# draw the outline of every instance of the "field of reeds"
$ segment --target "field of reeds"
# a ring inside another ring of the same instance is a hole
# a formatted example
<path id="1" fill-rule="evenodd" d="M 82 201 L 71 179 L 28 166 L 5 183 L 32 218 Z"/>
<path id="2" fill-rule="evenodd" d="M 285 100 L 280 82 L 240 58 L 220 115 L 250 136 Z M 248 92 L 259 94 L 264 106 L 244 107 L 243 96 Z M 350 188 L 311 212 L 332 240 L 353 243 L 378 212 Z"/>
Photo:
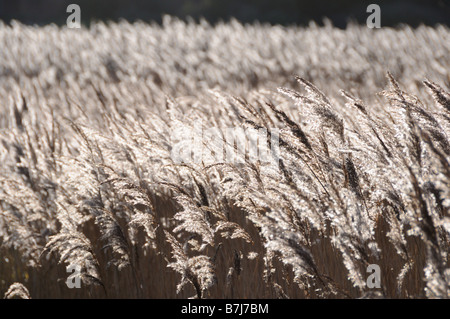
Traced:
<path id="1" fill-rule="evenodd" d="M 326 22 L 324 26 L 286 27 L 260 24 L 185 22 L 165 16 L 163 25 L 142 23 L 93 23 L 90 28 L 72 29 L 55 26 L 0 25 L 0 296 L 44 298 L 450 298 L 450 93 L 450 30 L 445 25 L 372 29 L 352 24 L 343 31 Z M 258 130 L 261 144 L 269 145 L 269 156 L 256 159 L 224 137 L 228 128 L 245 136 L 251 130 Z M 370 285 L 373 266 L 379 267 L 379 285 Z M 224 147 L 235 152 L 233 158 L 223 157 Z M 183 160 L 173 154 L 175 149 L 185 151 Z M 204 131 L 217 133 L 205 140 Z M 67 284 L 79 281 L 79 288 Z"/>

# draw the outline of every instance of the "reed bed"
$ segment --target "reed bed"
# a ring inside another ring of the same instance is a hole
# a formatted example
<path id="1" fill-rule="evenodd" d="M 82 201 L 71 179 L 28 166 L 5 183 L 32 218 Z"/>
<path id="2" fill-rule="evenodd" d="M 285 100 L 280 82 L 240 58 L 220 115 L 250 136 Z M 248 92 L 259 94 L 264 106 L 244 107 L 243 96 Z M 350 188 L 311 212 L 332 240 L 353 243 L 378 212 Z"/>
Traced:
<path id="1" fill-rule="evenodd" d="M 450 270 L 449 266 L 450 200 L 450 30 L 444 26 L 371 29 L 351 24 L 343 31 L 326 22 L 324 26 L 286 27 L 261 24 L 244 25 L 234 20 L 214 25 L 165 17 L 162 25 L 142 23 L 93 23 L 90 28 L 72 29 L 55 26 L 0 25 L 0 296 L 24 298 L 449 298 Z M 243 134 L 255 129 L 265 133 L 258 142 L 271 146 L 269 156 L 256 160 L 225 139 L 227 127 Z M 380 288 L 370 288 L 368 266 L 380 266 Z M 81 288 L 68 288 L 69 266 L 78 266 Z M 181 161 L 173 155 L 179 148 L 195 155 Z M 236 151 L 232 159 L 221 157 L 225 146 Z M 206 140 L 205 132 L 216 132 Z"/>

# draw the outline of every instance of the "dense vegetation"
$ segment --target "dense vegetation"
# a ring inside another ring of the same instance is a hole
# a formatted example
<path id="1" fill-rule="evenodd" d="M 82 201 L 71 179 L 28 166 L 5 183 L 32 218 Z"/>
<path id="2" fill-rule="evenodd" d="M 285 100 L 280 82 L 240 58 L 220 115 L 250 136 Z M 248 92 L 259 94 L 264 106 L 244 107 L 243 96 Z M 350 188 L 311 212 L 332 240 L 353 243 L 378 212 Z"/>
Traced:
<path id="1" fill-rule="evenodd" d="M 445 26 L 373 30 L 353 24 L 343 31 L 332 26 L 287 27 L 260 25 L 188 23 L 166 17 L 162 26 L 140 23 L 94 24 L 88 29 L 70 29 L 53 26 L 33 27 L 17 24 L 0 26 L 0 250 L 0 294 L 8 297 L 57 298 L 79 297 L 108 298 L 266 298 L 449 297 L 450 167 L 449 29 Z M 217 141 L 225 138 L 225 129 L 264 129 L 263 142 L 278 131 L 277 151 L 263 161 L 253 160 L 244 152 L 238 152 L 234 161 L 217 160 L 224 144 L 204 140 L 203 131 L 215 128 Z M 201 148 L 203 160 L 179 162 L 173 158 L 174 145 Z M 69 289 L 66 284 L 70 264 L 81 268 L 81 288 Z M 381 288 L 367 287 L 368 265 L 380 265 Z M 190 137 L 203 142 L 194 145 Z"/>

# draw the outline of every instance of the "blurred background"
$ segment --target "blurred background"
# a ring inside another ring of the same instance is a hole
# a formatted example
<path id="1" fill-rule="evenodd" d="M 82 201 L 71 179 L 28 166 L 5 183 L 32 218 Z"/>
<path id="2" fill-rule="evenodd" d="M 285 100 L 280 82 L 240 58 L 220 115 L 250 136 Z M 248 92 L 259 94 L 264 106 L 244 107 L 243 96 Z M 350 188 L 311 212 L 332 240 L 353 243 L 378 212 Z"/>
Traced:
<path id="1" fill-rule="evenodd" d="M 167 14 L 183 18 L 191 17 L 197 20 L 202 17 L 212 23 L 220 21 L 226 21 L 233 17 L 242 22 L 252 22 L 257 21 L 265 23 L 288 25 L 290 24 L 307 25 L 312 19 L 321 25 L 324 17 L 329 18 L 336 27 L 345 27 L 348 21 L 352 20 L 364 24 L 369 14 L 365 10 L 370 3 L 375 3 L 381 6 L 381 26 L 395 26 L 403 23 L 416 26 L 422 23 L 428 25 L 443 24 L 448 25 L 450 21 L 450 0 L 374 0 L 370 1 L 344 0 L 339 1 L 331 0 L 194 0 L 69 0 L 0 0 L 0 19 L 7 23 L 14 19 L 27 24 L 36 24 L 41 25 L 50 23 L 65 24 L 68 16 L 66 9 L 69 4 L 73 3 L 80 4 L 82 23 L 88 26 L 91 21 L 102 20 L 118 21 L 122 18 L 132 22 L 137 20 L 161 22 L 163 14 Z"/>

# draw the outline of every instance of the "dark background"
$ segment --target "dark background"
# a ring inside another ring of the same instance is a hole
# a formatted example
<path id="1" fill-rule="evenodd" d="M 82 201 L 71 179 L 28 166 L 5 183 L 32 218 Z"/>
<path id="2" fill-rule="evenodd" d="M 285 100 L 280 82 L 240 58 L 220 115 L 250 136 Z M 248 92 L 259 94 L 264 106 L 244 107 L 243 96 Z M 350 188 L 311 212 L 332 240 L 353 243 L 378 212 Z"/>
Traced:
<path id="1" fill-rule="evenodd" d="M 234 17 L 243 22 L 252 22 L 256 21 L 287 25 L 292 24 L 304 25 L 313 20 L 320 24 L 324 17 L 328 17 L 336 27 L 344 27 L 350 19 L 364 24 L 369 14 L 365 11 L 369 3 L 375 3 L 381 6 L 381 26 L 394 26 L 404 23 L 416 26 L 422 23 L 428 25 L 442 24 L 449 25 L 450 19 L 450 0 L 383 0 L 362 1 L 352 0 L 344 0 L 340 1 L 328 0 L 212 0 L 77 0 L 0 0 L 0 19 L 7 23 L 14 19 L 27 24 L 46 24 L 51 23 L 64 24 L 69 14 L 65 12 L 69 3 L 80 4 L 82 23 L 87 24 L 94 20 L 110 20 L 117 21 L 121 19 L 132 21 L 139 20 L 161 22 L 162 14 L 168 14 L 182 18 L 189 16 L 197 20 L 202 17 L 213 23 Z"/>

